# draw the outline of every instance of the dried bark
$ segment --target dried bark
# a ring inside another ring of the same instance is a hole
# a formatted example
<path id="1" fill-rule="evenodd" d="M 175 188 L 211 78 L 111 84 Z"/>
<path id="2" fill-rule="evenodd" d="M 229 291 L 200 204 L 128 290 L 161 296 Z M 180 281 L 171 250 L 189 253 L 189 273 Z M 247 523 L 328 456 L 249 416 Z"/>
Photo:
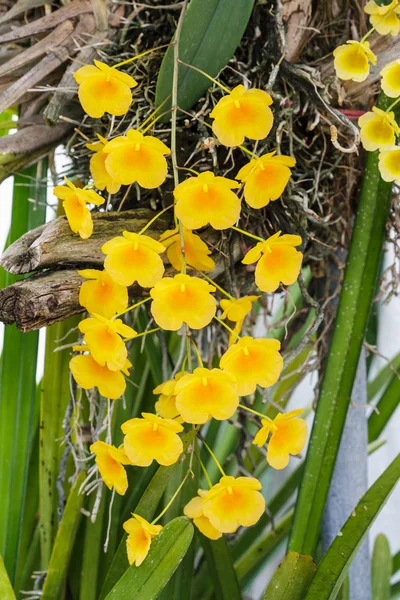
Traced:
<path id="1" fill-rule="evenodd" d="M 155 213 L 145 209 L 120 213 L 98 213 L 93 215 L 94 229 L 92 237 L 87 240 L 82 240 L 70 230 L 66 218 L 62 217 L 28 232 L 10 246 L 0 259 L 0 265 L 11 273 L 19 274 L 48 269 L 0 290 L 0 321 L 6 324 L 16 323 L 17 327 L 25 332 L 51 324 L 83 311 L 78 301 L 79 289 L 83 279 L 77 274 L 76 269 L 88 267 L 102 268 L 104 259 L 101 247 L 108 240 L 126 230 L 139 232 Z M 157 238 L 169 225 L 168 218 L 161 216 L 145 234 Z M 225 271 L 225 261 L 218 251 L 212 254 L 217 266 L 209 276 L 215 279 Z M 221 238 L 221 234 L 210 229 L 201 234 L 204 239 L 215 246 Z M 147 291 L 133 285 L 129 290 L 131 299 L 143 296 Z M 236 261 L 243 255 L 236 240 L 232 247 L 232 259 Z M 175 273 L 170 266 L 166 268 L 166 276 Z"/>

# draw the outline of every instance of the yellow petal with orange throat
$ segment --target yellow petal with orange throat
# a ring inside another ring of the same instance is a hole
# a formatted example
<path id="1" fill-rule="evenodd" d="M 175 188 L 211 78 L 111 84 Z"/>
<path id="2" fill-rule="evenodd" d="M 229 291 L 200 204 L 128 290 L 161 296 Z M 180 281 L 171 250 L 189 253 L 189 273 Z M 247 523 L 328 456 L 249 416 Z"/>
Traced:
<path id="1" fill-rule="evenodd" d="M 93 118 L 101 118 L 106 112 L 114 116 L 122 116 L 127 112 L 132 102 L 132 96 L 131 89 L 137 85 L 134 79 L 128 75 L 120 72 L 118 70 L 98 61 L 94 61 L 96 65 L 88 65 L 80 68 L 73 76 L 79 85 L 78 94 L 82 107 L 87 114 Z"/>
<path id="2" fill-rule="evenodd" d="M 166 179 L 168 168 L 165 156 L 170 152 L 167 146 L 157 139 L 150 136 L 143 136 L 139 131 L 133 130 L 129 130 L 126 135 L 115 138 L 106 144 L 103 151 L 108 154 L 105 164 L 107 171 L 115 182 L 126 185 L 129 185 L 136 182 L 143 188 L 152 189 L 159 187 Z"/>
<path id="3" fill-rule="evenodd" d="M 199 495 L 190 501 L 184 508 L 184 514 L 193 520 L 193 522 L 200 532 L 208 538 L 214 540 L 221 538 L 223 534 L 214 527 L 210 522 L 208 518 L 204 516 L 202 508 L 202 499 Z"/>
<path id="4" fill-rule="evenodd" d="M 216 299 L 210 294 L 216 289 L 202 279 L 184 274 L 179 274 L 172 278 L 166 277 L 158 282 L 150 292 L 153 301 L 151 305 L 151 312 L 157 324 L 164 329 L 176 331 L 185 323 L 193 329 L 201 329 L 210 323 L 216 312 Z"/>
<path id="5" fill-rule="evenodd" d="M 236 182 L 223 177 L 215 177 L 212 172 L 208 171 L 195 177 L 191 177 L 179 184 L 174 191 L 174 196 L 176 201 L 175 208 L 176 215 L 187 229 L 196 229 L 210 224 L 214 229 L 221 230 L 226 229 L 235 224 L 239 217 L 241 208 L 240 198 L 231 190 L 241 186 Z"/>
<path id="6" fill-rule="evenodd" d="M 253 478 L 225 476 L 221 478 L 220 482 L 211 488 L 207 494 L 203 497 L 203 513 L 207 517 L 214 528 L 223 533 L 233 533 L 241 526 L 251 526 L 258 522 L 265 510 L 265 500 L 260 492 L 261 486 L 259 482 Z"/>
<path id="7" fill-rule="evenodd" d="M 380 74 L 382 77 L 381 83 L 381 87 L 384 93 L 389 97 L 394 98 L 398 98 L 400 95 L 400 60 L 396 60 L 386 65 L 380 72 Z"/>
<path id="8" fill-rule="evenodd" d="M 177 383 L 175 388 L 176 398 L 176 405 L 178 410 L 185 422 L 195 424 L 202 424 L 206 422 L 211 418 L 222 420 L 230 418 L 234 413 L 238 407 L 239 399 L 237 385 L 235 378 L 230 373 L 224 372 L 219 369 L 208 369 L 200 367 L 195 369 L 192 374 L 189 374 L 181 378 Z"/>
<path id="9" fill-rule="evenodd" d="M 128 293 L 126 287 L 115 282 L 106 271 L 98 271 L 95 278 L 89 275 L 89 280 L 84 282 L 81 286 L 79 296 L 79 303 L 90 313 L 94 313 L 99 314 L 109 319 L 116 314 L 126 310 L 128 303 Z M 89 270 L 82 270 L 78 272 L 83 278 Z"/>
<path id="10" fill-rule="evenodd" d="M 72 358 L 69 365 L 72 375 L 79 386 L 87 390 L 97 387 L 101 395 L 112 400 L 120 398 L 126 390 L 126 381 L 121 371 L 112 371 L 106 365 L 102 366 L 97 363 L 91 355 L 79 355 Z"/>
<path id="11" fill-rule="evenodd" d="M 400 130 L 398 126 L 393 112 L 386 112 L 374 106 L 371 112 L 367 112 L 359 118 L 358 123 L 360 130 L 360 135 L 363 146 L 367 151 L 383 150 L 389 148 L 395 144 L 395 139 L 399 134 Z"/>
<path id="12" fill-rule="evenodd" d="M 273 339 L 243 337 L 228 349 L 221 358 L 220 363 L 220 368 L 229 372 L 235 377 L 238 384 L 238 389 L 239 395 L 243 396 L 253 393 L 258 385 L 265 387 L 269 387 L 275 384 L 279 377 L 283 367 L 283 359 L 279 352 L 280 348 L 280 341 Z"/>
<path id="13" fill-rule="evenodd" d="M 165 250 L 164 246 L 148 236 L 128 232 L 124 232 L 123 236 L 119 236 L 103 244 L 102 251 L 107 255 L 104 264 L 106 270 L 115 282 L 121 285 L 129 286 L 136 282 L 142 287 L 152 287 L 162 278 L 165 268 L 162 260 L 159 255 Z"/>
<path id="14" fill-rule="evenodd" d="M 400 147 L 394 145 L 392 148 L 385 150 L 380 151 L 379 156 L 379 170 L 382 177 L 384 181 L 389 182 L 393 182 L 400 183 Z"/>
<path id="15" fill-rule="evenodd" d="M 126 544 L 129 564 L 135 564 L 136 566 L 140 566 L 146 557 L 149 551 L 152 539 L 158 535 L 163 528 L 159 525 L 152 525 L 138 515 L 133 514 L 133 518 L 128 519 L 123 525 L 124 530 L 128 533 Z"/>
<path id="16" fill-rule="evenodd" d="M 96 317 L 92 317 L 85 319 L 79 323 L 79 329 L 84 335 L 84 340 L 94 360 L 102 366 L 107 366 L 110 370 L 117 371 L 125 368 L 127 356 L 127 350 L 125 345 L 117 330 L 120 320 L 108 321 L 99 315 Z M 124 326 L 126 333 L 130 332 L 132 338 L 137 334 L 130 327 Z"/>
<path id="17" fill-rule="evenodd" d="M 125 494 L 128 487 L 128 483 L 126 471 L 122 465 L 129 463 L 126 456 L 123 452 L 112 446 L 101 441 L 98 441 L 90 446 L 90 450 L 96 455 L 96 463 L 99 469 L 100 474 L 104 482 L 110 490 L 114 487 L 116 492 L 121 495 Z"/>
<path id="18" fill-rule="evenodd" d="M 271 437 L 268 443 L 267 456 L 267 462 L 274 468 L 279 470 L 285 468 L 289 462 L 289 455 L 296 455 L 300 453 L 304 447 L 307 439 L 308 428 L 306 422 L 301 418 L 283 419 L 284 415 L 278 415 L 274 420 L 274 424 L 276 428 Z"/>
<path id="19" fill-rule="evenodd" d="M 359 42 L 351 40 L 336 48 L 333 53 L 334 57 L 334 66 L 337 76 L 343 80 L 352 80 L 356 82 L 362 82 L 368 77 L 370 68 L 369 63 L 376 64 L 376 57 L 369 48 L 369 42 Z"/>
<path id="20" fill-rule="evenodd" d="M 212 127 L 213 131 L 220 143 L 226 146 L 231 147 L 237 146 L 243 143 L 245 137 L 255 140 L 260 140 L 265 138 L 269 133 L 272 127 L 273 121 L 272 111 L 269 107 L 272 102 L 272 98 L 266 92 L 256 89 L 246 90 L 242 84 L 233 89 L 231 93 L 221 99 L 210 113 L 210 117 L 214 119 Z"/>
<path id="21" fill-rule="evenodd" d="M 186 265 L 188 269 L 193 268 L 200 271 L 210 271 L 214 269 L 215 265 L 213 259 L 208 255 L 212 254 L 207 245 L 200 237 L 183 226 L 183 235 Z M 167 256 L 170 263 L 177 271 L 181 271 L 183 267 L 183 263 L 180 232 L 178 227 L 173 230 L 167 230 L 161 235 L 159 241 L 163 243 L 167 248 Z"/>
<path id="22" fill-rule="evenodd" d="M 124 448 L 127 455 L 132 464 L 143 467 L 148 466 L 155 460 L 161 465 L 168 466 L 175 463 L 183 452 L 183 445 L 178 433 L 184 429 L 179 423 L 168 419 L 163 419 L 147 413 L 142 413 L 143 418 L 135 418 L 123 424 L 121 428 L 125 434 L 124 441 Z"/>

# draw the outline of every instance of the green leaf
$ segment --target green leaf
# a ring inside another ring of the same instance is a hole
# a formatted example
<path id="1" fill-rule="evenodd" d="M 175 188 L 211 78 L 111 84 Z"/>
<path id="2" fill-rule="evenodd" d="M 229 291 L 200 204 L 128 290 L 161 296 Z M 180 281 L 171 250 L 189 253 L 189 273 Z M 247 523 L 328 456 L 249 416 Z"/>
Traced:
<path id="1" fill-rule="evenodd" d="M 86 476 L 86 472 L 81 472 L 78 476 L 75 483 L 70 492 L 68 498 L 54 544 L 41 597 L 42 600 L 54 600 L 60 598 L 61 596 L 67 572 L 69 561 L 75 540 L 85 496 L 79 493 L 79 489 Z"/>
<path id="2" fill-rule="evenodd" d="M 399 404 L 400 390 L 400 380 L 397 375 L 393 375 L 389 385 L 376 405 L 375 409 L 371 414 L 368 420 L 368 441 L 371 442 L 375 441 L 383 431 Z"/>
<path id="3" fill-rule="evenodd" d="M 201 541 L 214 590 L 214 596 L 220 600 L 241 600 L 241 594 L 237 576 L 233 563 L 230 549 L 224 536 L 217 540 L 213 541 L 201 535 Z"/>
<path id="4" fill-rule="evenodd" d="M 281 325 L 282 321 L 285 322 L 293 315 L 294 311 L 299 311 L 303 304 L 303 300 L 299 284 L 296 282 L 288 288 L 288 295 L 282 299 L 275 313 L 266 337 L 270 338 L 274 338 L 282 341 L 286 333 L 285 326 Z M 309 266 L 306 266 L 302 271 L 303 276 L 306 287 L 309 286 L 311 279 L 311 270 Z M 289 294 L 291 299 L 289 301 Z"/>
<path id="5" fill-rule="evenodd" d="M 69 362 L 71 355 L 69 349 L 55 352 L 60 339 L 64 337 L 80 321 L 78 316 L 48 327 L 46 331 L 46 339 L 44 373 L 42 381 L 40 416 L 40 469 L 39 474 L 40 496 L 41 561 L 43 570 L 47 569 L 56 532 L 58 519 L 57 513 L 58 495 L 56 489 L 56 483 L 59 472 L 59 465 L 63 449 L 59 441 L 64 435 L 62 424 L 67 405 L 70 399 L 69 372 Z"/>
<path id="6" fill-rule="evenodd" d="M 245 580 L 253 574 L 257 570 L 267 557 L 282 541 L 288 534 L 292 523 L 293 511 L 291 510 L 279 521 L 276 523 L 274 528 L 269 531 L 248 548 L 246 552 L 239 558 L 235 564 L 237 575 L 240 581 Z"/>
<path id="7" fill-rule="evenodd" d="M 1 600 L 16 600 L 16 598 L 9 579 L 2 557 L 0 555 L 0 596 Z"/>
<path id="8" fill-rule="evenodd" d="M 97 582 L 98 582 L 100 563 L 100 553 L 103 552 L 103 526 L 106 503 L 106 489 L 103 489 L 103 493 L 95 523 L 93 523 L 90 519 L 86 519 L 84 531 L 84 538 L 79 540 L 80 546 L 83 542 L 83 551 L 79 592 L 79 596 L 81 600 L 98 600 L 98 595 Z M 94 502 L 96 501 L 96 494 L 93 493 L 91 503 L 88 510 L 92 511 Z"/>
<path id="9" fill-rule="evenodd" d="M 316 569 L 316 566 L 311 556 L 299 554 L 295 552 L 289 552 L 275 572 L 267 588 L 264 593 L 262 600 L 303 600 L 304 594 L 308 587 Z"/>
<path id="10" fill-rule="evenodd" d="M 150 522 L 153 518 L 158 505 L 164 493 L 170 479 L 175 469 L 179 466 L 177 463 L 168 467 L 160 466 L 148 485 L 137 506 L 131 511 L 138 514 Z M 100 600 L 103 600 L 128 568 L 128 562 L 126 552 L 126 533 L 120 543 L 103 585 L 100 595 Z M 183 440 L 184 452 L 188 447 L 193 441 L 196 433 L 192 431 L 184 436 Z"/>
<path id="11" fill-rule="evenodd" d="M 254 0 L 195 0 L 191 0 L 190 4 L 183 21 L 179 46 L 179 58 L 184 62 L 204 71 L 214 78 L 228 62 L 233 55 L 244 33 L 254 5 Z M 203 75 L 188 67 L 179 64 L 178 95 L 178 106 L 186 110 L 190 109 L 204 93 L 210 85 L 210 81 Z M 156 106 L 160 106 L 170 95 L 172 91 L 173 61 L 173 46 L 169 46 L 160 68 L 156 90 Z M 163 106 L 163 111 L 168 109 L 168 103 Z"/>
<path id="12" fill-rule="evenodd" d="M 379 478 L 369 489 L 361 499 L 352 513 L 349 517 L 323 557 L 304 600 L 334 600 L 348 571 L 350 565 L 368 531 L 388 499 L 400 477 L 400 453 Z"/>
<path id="13" fill-rule="evenodd" d="M 392 194 L 392 185 L 381 180 L 378 165 L 378 152 L 369 152 L 367 156 L 359 203 L 353 231 L 338 309 L 325 368 L 307 454 L 304 476 L 297 501 L 293 527 L 289 545 L 290 550 L 312 555 L 318 540 L 322 516 L 331 480 L 346 417 L 377 278 L 381 253 Z M 388 101 L 381 96 L 380 107 L 385 109 Z"/>
<path id="14" fill-rule="evenodd" d="M 389 542 L 385 535 L 379 533 L 375 540 L 372 557 L 371 566 L 372 592 L 372 596 L 373 600 L 389 600 L 390 596 L 390 583 L 392 572 L 392 559 Z"/>
<path id="15" fill-rule="evenodd" d="M 152 542 L 148 556 L 139 567 L 131 565 L 107 596 L 105 600 L 151 600 L 156 599 L 177 568 L 189 548 L 193 535 L 193 527 L 189 519 L 185 517 L 180 517 L 170 522 Z"/>
<path id="16" fill-rule="evenodd" d="M 0 550 L 10 577 L 14 583 L 15 578 L 18 549 L 24 511 L 25 493 L 27 482 L 29 459 L 34 429 L 34 419 L 36 399 L 36 366 L 38 342 L 38 332 L 22 333 L 14 325 L 5 327 L 2 357 L 0 363 L 0 473 Z M 38 226 L 45 221 L 45 207 L 40 205 L 36 208 L 29 198 L 36 198 L 36 186 L 37 166 L 33 166 L 14 177 L 13 199 L 11 225 L 8 241 L 10 243 L 16 240 L 27 231 Z M 0 267 L 1 285 L 6 286 L 21 278 L 7 273 Z M 46 202 L 46 186 L 39 188 L 39 201 Z"/>
<path id="17" fill-rule="evenodd" d="M 391 359 L 389 363 L 384 366 L 378 373 L 373 380 L 369 382 L 367 388 L 368 398 L 368 402 L 371 402 L 376 395 L 384 389 L 385 389 L 390 382 L 393 376 L 399 371 L 400 367 L 400 352 L 395 357 Z"/>

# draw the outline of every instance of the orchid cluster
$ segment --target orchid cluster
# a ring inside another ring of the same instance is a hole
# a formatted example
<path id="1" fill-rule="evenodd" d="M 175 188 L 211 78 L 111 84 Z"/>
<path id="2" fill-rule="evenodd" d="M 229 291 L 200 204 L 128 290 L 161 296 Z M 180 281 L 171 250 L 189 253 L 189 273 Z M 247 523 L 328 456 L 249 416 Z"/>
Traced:
<path id="1" fill-rule="evenodd" d="M 77 384 L 86 391 L 95 387 L 104 398 L 116 400 L 124 394 L 131 364 L 128 358 L 127 342 L 159 330 L 177 331 L 182 328 L 187 340 L 187 354 L 179 372 L 153 389 L 157 398 L 153 413 L 146 412 L 122 424 L 123 444 L 119 448 L 98 439 L 90 446 L 105 486 L 124 496 L 129 485 L 125 466 L 174 465 L 185 451 L 201 462 L 193 447 L 185 448 L 182 434 L 190 430 L 198 435 L 201 427 L 214 419 L 220 421 L 231 419 L 239 408 L 251 413 L 261 421 L 253 443 L 261 448 L 267 444 L 266 461 L 276 470 L 288 466 L 290 456 L 301 453 L 307 439 L 307 426 L 299 410 L 277 415 L 273 420 L 240 403 L 240 397 L 253 394 L 258 386 L 268 388 L 276 383 L 284 366 L 279 340 L 241 336 L 244 320 L 260 297 L 256 295 L 235 298 L 205 275 L 216 267 L 207 244 L 196 231 L 208 226 L 218 231 L 233 229 L 257 242 L 241 260 L 246 265 L 255 264 L 255 283 L 261 292 L 275 292 L 281 284 L 290 286 L 297 280 L 302 263 L 301 236 L 277 232 L 265 240 L 236 227 L 241 211 L 241 199 L 235 191 L 242 189 L 245 202 L 254 209 L 260 209 L 281 196 L 289 180 L 295 159 L 272 152 L 259 156 L 241 146 L 245 139 L 262 140 L 268 135 L 273 124 L 272 97 L 264 91 L 239 85 L 220 99 L 210 113 L 213 132 L 221 144 L 231 148 L 239 146 L 252 158 L 233 179 L 217 176 L 211 171 L 195 172 L 174 187 L 174 204 L 160 212 L 138 232 L 125 231 L 103 244 L 104 270 L 88 269 L 78 272 L 84 280 L 80 289 L 79 302 L 90 315 L 78 324 L 83 338 L 70 362 L 71 372 Z M 101 136 L 87 147 L 94 152 L 89 162 L 94 185 L 81 189 L 70 182 L 55 188 L 55 195 L 61 199 L 72 231 L 87 239 L 92 234 L 93 225 L 90 205 L 101 206 L 105 199 L 91 187 L 114 194 L 123 186 L 135 184 L 152 190 L 162 185 L 167 177 L 169 148 L 155 136 L 145 134 L 159 117 L 121 135 L 108 140 Z M 184 512 L 205 536 L 214 539 L 256 523 L 266 509 L 260 481 L 254 478 L 227 476 L 211 449 L 203 442 L 221 472 L 220 481 L 213 486 L 202 463 L 209 486 L 188 503 Z M 106 112 L 115 117 L 124 115 L 132 102 L 131 89 L 137 85 L 133 78 L 114 67 L 97 61 L 76 71 L 79 99 L 87 115 L 98 118 Z M 162 529 L 157 523 L 165 510 L 151 524 L 135 513 L 124 525 L 129 563 L 140 565 L 147 555 L 152 540 Z M 229 346 L 212 369 L 205 366 L 189 330 L 200 330 L 210 325 L 214 319 L 230 331 Z M 119 317 L 148 301 L 156 328 L 139 334 Z M 175 225 L 156 239 L 145 232 L 159 216 L 173 206 Z M 133 286 L 147 289 L 145 298 L 129 307 L 128 287 Z M 164 261 L 171 264 L 171 275 L 166 277 Z M 192 343 L 197 362 L 196 368 L 192 368 Z M 188 473 L 170 502 L 185 483 Z M 222 295 L 218 303 L 215 293 Z"/>
<path id="2" fill-rule="evenodd" d="M 400 129 L 392 109 L 400 102 L 400 58 L 387 64 L 380 70 L 381 80 L 381 88 L 385 95 L 394 100 L 386 110 L 382 110 L 375 106 L 359 118 L 360 136 L 363 147 L 368 151 L 379 151 L 379 171 L 384 181 L 400 183 L 400 147 L 396 145 L 396 139 L 400 133 Z M 334 50 L 334 66 L 338 77 L 343 80 L 351 80 L 357 82 L 365 81 L 370 74 L 370 64 L 375 66 L 377 62 L 377 57 L 371 50 L 367 39 L 374 31 L 380 35 L 398 35 L 400 31 L 400 3 L 396 0 L 388 3 L 380 1 L 369 0 L 363 9 L 370 17 L 371 28 L 360 41 L 350 40 Z"/>

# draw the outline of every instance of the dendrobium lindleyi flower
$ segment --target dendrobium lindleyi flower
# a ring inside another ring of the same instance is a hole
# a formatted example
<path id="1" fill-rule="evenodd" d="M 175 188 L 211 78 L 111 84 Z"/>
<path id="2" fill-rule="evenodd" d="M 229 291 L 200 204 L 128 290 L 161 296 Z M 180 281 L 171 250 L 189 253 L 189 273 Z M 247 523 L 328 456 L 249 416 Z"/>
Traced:
<path id="1" fill-rule="evenodd" d="M 155 137 L 151 136 L 145 136 L 137 130 L 130 129 L 124 136 L 119 136 L 111 140 L 104 147 L 102 151 L 109 155 L 106 159 L 105 164 L 107 171 L 115 182 L 122 184 L 129 185 L 136 182 L 143 188 L 151 189 L 159 187 L 166 179 L 168 168 L 165 156 L 169 154 L 170 150 L 162 141 Z"/>
<path id="2" fill-rule="evenodd" d="M 181 424 L 183 420 L 176 406 L 176 397 L 175 388 L 177 383 L 183 376 L 187 374 L 185 371 L 181 371 L 176 374 L 174 378 L 166 381 L 157 386 L 153 391 L 153 394 L 160 395 L 158 400 L 155 404 L 155 410 L 163 419 L 174 419 Z"/>
<path id="3" fill-rule="evenodd" d="M 86 144 L 87 148 L 94 151 L 94 153 L 90 159 L 89 166 L 91 175 L 93 179 L 94 185 L 97 189 L 102 190 L 106 189 L 108 193 L 113 194 L 117 193 L 121 189 L 121 184 L 114 181 L 106 169 L 105 162 L 108 155 L 103 151 L 104 147 L 107 143 L 107 140 L 98 134 L 99 141 L 98 142 Z"/>
<path id="4" fill-rule="evenodd" d="M 78 92 L 78 96 L 83 109 L 91 118 L 100 118 L 106 113 L 116 116 L 122 116 L 127 112 L 132 102 L 132 96 L 131 89 L 136 87 L 137 83 L 130 75 L 121 72 L 117 69 L 94 59 L 94 65 L 86 65 L 77 70 L 74 77 L 79 86 Z"/>
<path id="5" fill-rule="evenodd" d="M 134 418 L 122 424 L 121 429 L 125 435 L 124 440 L 124 449 L 130 461 L 133 465 L 144 467 L 151 465 L 154 460 L 161 465 L 168 466 L 176 462 L 183 451 L 183 446 L 181 438 L 177 434 L 183 430 L 183 426 L 174 420 L 162 418 L 150 413 L 142 413 L 142 418 Z"/>
<path id="6" fill-rule="evenodd" d="M 281 231 L 273 235 L 263 242 L 257 243 L 255 247 L 248 251 L 241 263 L 248 265 L 257 262 L 255 273 L 255 281 L 258 288 L 264 292 L 272 292 L 276 291 L 281 283 L 285 285 L 291 285 L 297 280 L 301 267 L 303 255 L 294 248 L 302 243 L 302 239 L 300 236 L 287 234 L 281 235 Z"/>
<path id="7" fill-rule="evenodd" d="M 184 507 L 184 515 L 193 520 L 194 525 L 198 528 L 200 532 L 208 538 L 214 540 L 221 538 L 223 534 L 215 528 L 204 514 L 203 509 L 203 498 L 207 495 L 207 491 L 199 489 L 198 492 L 199 495 L 191 499 L 188 504 Z"/>
<path id="8" fill-rule="evenodd" d="M 214 121 L 212 127 L 213 132 L 221 144 L 229 147 L 240 146 L 244 141 L 245 137 L 254 140 L 263 140 L 269 133 L 273 124 L 273 116 L 270 106 L 272 103 L 272 97 L 266 92 L 256 88 L 248 90 L 242 85 L 238 85 L 227 95 L 220 99 L 209 115 Z"/>
<path id="9" fill-rule="evenodd" d="M 381 83 L 381 87 L 386 96 L 393 98 L 396 98 L 400 96 L 400 59 L 388 63 L 380 72 L 381 77 L 382 75 Z M 396 15 L 399 23 L 400 21 Z"/>
<path id="10" fill-rule="evenodd" d="M 185 227 L 182 227 L 185 255 L 185 259 L 188 269 L 193 268 L 199 271 L 210 271 L 214 269 L 215 265 L 213 259 L 209 256 L 211 253 L 206 243 L 197 235 Z M 177 271 L 182 271 L 183 265 L 181 242 L 179 228 L 178 226 L 173 230 L 167 230 L 160 236 L 159 240 L 167 249 L 167 256 L 170 263 Z"/>
<path id="11" fill-rule="evenodd" d="M 123 525 L 124 530 L 127 532 L 128 536 L 126 542 L 128 560 L 130 565 L 134 563 L 137 567 L 141 565 L 148 553 L 150 548 L 152 539 L 160 533 L 162 529 L 162 525 L 154 525 L 150 523 L 145 519 L 139 515 L 132 513 L 132 518 L 128 519 Z"/>
<path id="12" fill-rule="evenodd" d="M 174 392 L 176 395 L 176 406 L 180 414 L 185 422 L 195 424 L 204 424 L 212 418 L 218 420 L 224 420 L 229 418 L 233 415 L 237 408 L 239 403 L 238 388 L 235 377 L 231 373 L 217 369 L 209 369 L 202 367 L 194 369 L 193 373 L 185 375 L 176 383 Z"/>
<path id="13" fill-rule="evenodd" d="M 231 373 L 235 378 L 238 384 L 238 391 L 240 396 L 244 396 L 252 393 L 256 390 L 256 386 L 259 385 L 265 388 L 272 386 L 276 383 L 283 368 L 283 358 L 279 352 L 280 348 L 280 341 L 272 339 L 246 337 L 241 338 L 224 353 L 220 360 L 220 368 Z"/>
<path id="14" fill-rule="evenodd" d="M 59 199 L 63 201 L 63 205 L 70 228 L 74 233 L 78 233 L 82 239 L 87 239 L 92 235 L 93 229 L 93 223 L 91 213 L 86 204 L 92 204 L 97 206 L 102 205 L 106 200 L 93 190 L 87 190 L 77 187 L 71 182 L 65 178 L 66 186 L 56 186 L 54 189 L 54 195 Z"/>
<path id="15" fill-rule="evenodd" d="M 400 134 L 400 129 L 396 122 L 394 112 L 386 112 L 374 106 L 371 112 L 367 112 L 358 119 L 358 124 L 360 128 L 360 136 L 363 147 L 368 151 L 371 151 L 387 149 L 395 144 L 396 136 Z"/>
<path id="16" fill-rule="evenodd" d="M 285 413 L 279 413 L 273 420 L 261 419 L 262 428 L 257 433 L 252 443 L 262 448 L 269 438 L 266 458 L 268 463 L 274 468 L 278 470 L 285 468 L 289 462 L 289 455 L 296 455 L 300 453 L 304 447 L 306 442 L 308 429 L 306 421 L 297 417 L 303 412 L 303 408 Z"/>
<path id="17" fill-rule="evenodd" d="M 370 63 L 375 66 L 377 58 L 375 54 L 370 49 L 368 41 L 361 42 L 350 40 L 345 44 L 338 47 L 333 51 L 334 61 L 334 66 L 337 76 L 343 80 L 352 80 L 356 82 L 362 82 L 368 77 L 370 69 Z"/>
<path id="18" fill-rule="evenodd" d="M 126 381 L 123 375 L 129 376 L 129 368 L 133 365 L 126 359 L 124 366 L 121 370 L 110 370 L 106 365 L 102 366 L 94 360 L 91 354 L 75 355 L 69 363 L 69 367 L 76 382 L 79 386 L 86 390 L 97 387 L 101 395 L 106 398 L 113 400 L 120 398 L 125 391 L 126 387 Z M 74 350 L 84 350 L 87 348 L 83 347 L 74 347 Z"/>
<path id="19" fill-rule="evenodd" d="M 274 151 L 253 159 L 239 171 L 236 177 L 239 181 L 245 182 L 244 191 L 244 197 L 248 205 L 253 208 L 258 209 L 262 208 L 268 205 L 270 201 L 277 200 L 282 194 L 290 178 L 291 174 L 290 168 L 295 166 L 296 160 L 290 156 L 278 155 Z"/>
<path id="20" fill-rule="evenodd" d="M 94 453 L 96 457 L 96 462 L 101 476 L 104 482 L 109 489 L 114 488 L 117 493 L 121 495 L 125 494 L 128 487 L 128 481 L 126 471 L 123 465 L 128 465 L 130 462 L 124 451 L 106 443 L 101 441 L 97 441 L 90 446 L 90 451 Z"/>
<path id="21" fill-rule="evenodd" d="M 123 312 L 128 307 L 128 293 L 126 287 L 115 282 L 107 272 L 94 269 L 86 269 L 78 271 L 79 275 L 87 280 L 81 286 L 79 296 L 79 304 L 85 308 L 90 313 L 95 313 L 110 319 L 117 313 Z"/>
<path id="22" fill-rule="evenodd" d="M 138 335 L 136 331 L 123 323 L 121 319 L 109 320 L 99 315 L 95 314 L 79 323 L 79 329 L 84 335 L 84 340 L 94 360 L 102 366 L 107 366 L 110 370 L 117 371 L 124 369 L 126 364 L 127 356 L 127 350 L 122 337 L 126 339 L 131 339 Z"/>
<path id="23" fill-rule="evenodd" d="M 210 224 L 214 229 L 221 230 L 226 229 L 235 224 L 239 217 L 241 208 L 240 198 L 231 190 L 240 187 L 239 183 L 224 177 L 216 176 L 210 171 L 206 171 L 195 177 L 190 177 L 178 185 L 174 191 L 175 203 L 175 214 L 185 227 L 189 229 L 197 229 Z"/>
<path id="24" fill-rule="evenodd" d="M 382 179 L 387 182 L 394 182 L 398 184 L 400 183 L 400 146 L 394 146 L 385 150 L 381 150 L 379 154 L 379 169 Z"/>
<path id="25" fill-rule="evenodd" d="M 165 270 L 163 262 L 159 255 L 165 251 L 165 246 L 149 236 L 124 231 L 122 235 L 113 238 L 107 242 L 102 247 L 102 251 L 106 256 L 104 264 L 105 269 L 115 282 L 125 286 L 129 286 L 136 282 L 142 287 L 153 287 L 162 277 Z"/>
<path id="26" fill-rule="evenodd" d="M 223 299 L 220 302 L 220 306 L 223 310 L 221 317 L 221 319 L 227 319 L 233 322 L 242 322 L 247 315 L 251 312 L 254 301 L 255 303 L 261 296 L 250 295 L 252 296 L 245 296 L 241 298 Z"/>
<path id="27" fill-rule="evenodd" d="M 249 477 L 241 477 L 223 476 L 218 483 L 211 488 L 203 498 L 202 509 L 204 514 L 209 520 L 211 524 L 215 529 L 224 533 L 233 533 L 241 526 L 252 526 L 260 519 L 265 510 L 265 502 L 264 498 L 260 492 L 262 488 L 261 484 L 257 479 Z"/>
<path id="28" fill-rule="evenodd" d="M 369 0 L 363 10 L 370 16 L 370 23 L 373 28 L 374 26 L 375 31 L 381 35 L 386 35 L 390 34 L 394 36 L 398 35 L 400 31 L 400 22 L 398 15 L 400 12 L 400 7 L 397 0 L 393 0 L 391 3 L 378 5 L 374 0 Z"/>
<path id="29" fill-rule="evenodd" d="M 151 306 L 151 312 L 158 326 L 166 330 L 178 331 L 185 322 L 190 328 L 199 329 L 207 326 L 215 315 L 216 311 L 216 300 L 211 294 L 216 288 L 200 278 L 183 274 L 179 274 L 172 277 L 164 277 L 150 290 L 150 294 L 153 299 Z"/>

